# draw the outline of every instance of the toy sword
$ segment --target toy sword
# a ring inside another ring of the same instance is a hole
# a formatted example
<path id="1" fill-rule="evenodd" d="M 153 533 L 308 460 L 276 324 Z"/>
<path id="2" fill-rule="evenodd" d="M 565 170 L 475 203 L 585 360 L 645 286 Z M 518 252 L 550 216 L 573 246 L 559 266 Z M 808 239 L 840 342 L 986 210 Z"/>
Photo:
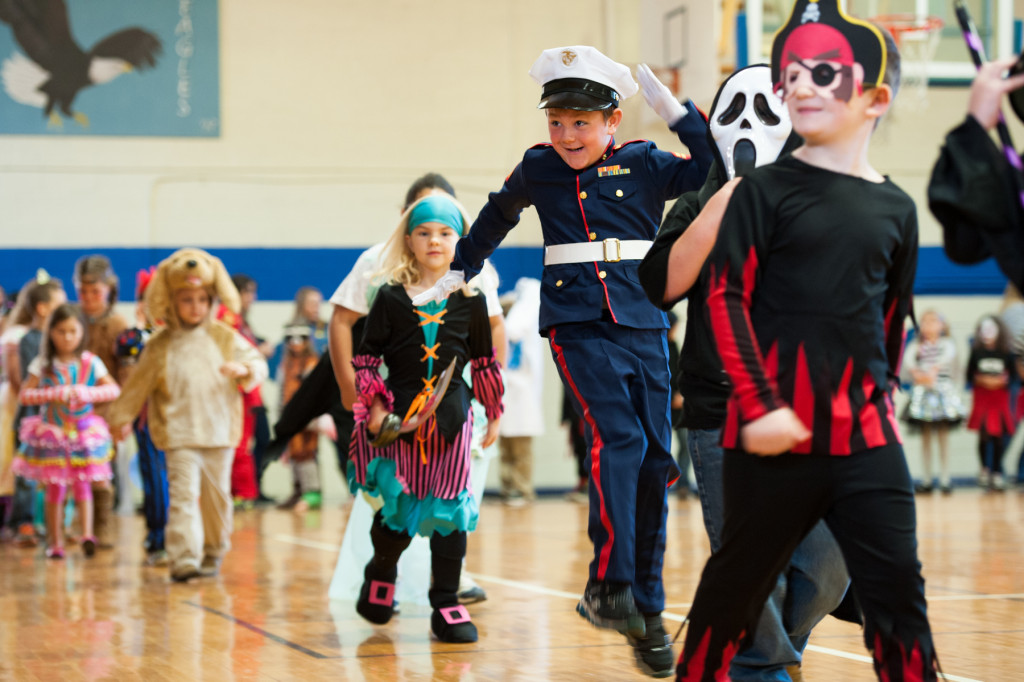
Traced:
<path id="1" fill-rule="evenodd" d="M 383 421 L 379 433 L 369 444 L 375 447 L 385 447 L 391 444 L 403 433 L 407 433 L 417 430 L 436 410 L 448 388 L 455 370 L 456 359 L 452 358 L 451 362 L 438 377 L 437 384 L 427 396 L 425 401 L 421 407 L 403 420 L 393 413 L 388 414 Z"/>

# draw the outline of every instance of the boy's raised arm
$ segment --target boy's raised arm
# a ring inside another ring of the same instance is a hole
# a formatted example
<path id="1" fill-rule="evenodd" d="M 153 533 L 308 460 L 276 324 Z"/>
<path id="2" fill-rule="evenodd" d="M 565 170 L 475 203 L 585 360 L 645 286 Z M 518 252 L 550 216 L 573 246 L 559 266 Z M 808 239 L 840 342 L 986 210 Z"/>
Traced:
<path id="1" fill-rule="evenodd" d="M 646 102 L 668 125 L 671 130 L 676 133 L 682 143 L 687 147 L 696 167 L 692 174 L 702 182 L 706 178 L 714 158 L 707 136 L 708 131 L 707 120 L 703 113 L 699 111 L 691 100 L 687 99 L 684 104 L 677 100 L 670 90 L 657 78 L 646 64 L 640 64 L 637 68 L 637 79 Z"/>

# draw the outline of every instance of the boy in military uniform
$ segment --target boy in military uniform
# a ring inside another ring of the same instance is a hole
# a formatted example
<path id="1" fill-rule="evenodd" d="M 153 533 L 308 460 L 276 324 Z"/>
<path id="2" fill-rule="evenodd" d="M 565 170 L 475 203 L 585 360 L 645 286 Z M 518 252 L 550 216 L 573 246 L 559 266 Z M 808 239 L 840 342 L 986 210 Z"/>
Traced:
<path id="1" fill-rule="evenodd" d="M 665 601 L 661 575 L 665 542 L 666 490 L 678 472 L 671 454 L 670 393 L 665 314 L 646 299 L 636 272 L 658 229 L 666 201 L 702 185 L 712 160 L 705 117 L 688 101 L 684 107 L 643 65 L 637 70 L 645 99 L 687 146 L 693 158 L 660 150 L 648 140 L 615 143 L 614 135 L 622 120 L 621 100 L 638 92 L 630 70 L 587 45 L 544 50 L 529 73 L 544 88 L 538 108 L 545 109 L 551 143 L 531 147 L 498 192 L 492 193 L 467 236 L 459 242 L 451 271 L 431 290 L 414 299 L 415 304 L 443 297 L 478 272 L 482 264 L 519 220 L 523 208 L 537 206 L 545 244 L 540 316 L 540 332 L 548 338 L 563 384 L 585 423 L 591 484 L 589 534 L 595 548 L 589 579 L 577 611 L 595 625 L 626 633 L 642 669 L 657 677 L 672 673 L 672 652 L 660 616 Z"/>

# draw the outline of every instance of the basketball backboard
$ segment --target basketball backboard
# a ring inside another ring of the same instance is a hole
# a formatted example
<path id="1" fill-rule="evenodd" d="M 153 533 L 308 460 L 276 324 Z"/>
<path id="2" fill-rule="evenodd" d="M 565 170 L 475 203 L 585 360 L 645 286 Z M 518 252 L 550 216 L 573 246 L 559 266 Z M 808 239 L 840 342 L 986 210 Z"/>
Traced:
<path id="1" fill-rule="evenodd" d="M 865 19 L 885 15 L 907 14 L 941 19 L 943 24 L 932 60 L 927 67 L 929 81 L 932 85 L 949 84 L 968 84 L 976 70 L 971 62 L 950 0 L 844 0 L 844 10 L 850 15 Z M 982 39 L 988 59 L 1012 55 L 1019 51 L 1019 40 L 1016 35 L 1013 8 L 1014 0 L 965 0 L 965 4 L 972 17 Z M 747 0 L 746 6 L 748 21 L 749 55 L 763 55 L 762 59 L 768 62 L 773 34 L 784 24 L 793 5 L 792 0 Z"/>

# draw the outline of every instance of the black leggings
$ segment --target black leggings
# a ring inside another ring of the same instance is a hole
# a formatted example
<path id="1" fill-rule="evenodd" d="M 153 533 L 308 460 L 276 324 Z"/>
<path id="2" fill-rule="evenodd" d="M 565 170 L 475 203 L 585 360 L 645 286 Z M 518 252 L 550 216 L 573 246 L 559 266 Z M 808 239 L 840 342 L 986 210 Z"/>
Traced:
<path id="1" fill-rule="evenodd" d="M 994 474 L 1003 474 L 1003 458 L 1005 453 L 1007 442 L 1007 438 L 1001 435 L 997 436 L 987 434 L 984 430 L 979 431 L 978 449 L 981 467 L 988 470 Z M 991 458 L 988 457 L 988 448 L 991 443 Z"/>
<path id="2" fill-rule="evenodd" d="M 727 670 L 735 651 L 751 638 L 764 602 L 796 546 L 819 519 L 824 518 L 841 548 L 865 618 L 864 641 L 874 655 L 876 673 L 892 681 L 910 679 L 936 680 L 936 660 L 928 621 L 915 534 L 916 524 L 913 488 L 901 447 L 897 443 L 847 456 L 792 455 L 760 457 L 736 450 L 726 450 L 723 464 L 724 522 L 721 547 L 707 562 L 689 615 L 690 623 L 677 672 L 681 680 L 715 680 L 716 671 Z"/>

